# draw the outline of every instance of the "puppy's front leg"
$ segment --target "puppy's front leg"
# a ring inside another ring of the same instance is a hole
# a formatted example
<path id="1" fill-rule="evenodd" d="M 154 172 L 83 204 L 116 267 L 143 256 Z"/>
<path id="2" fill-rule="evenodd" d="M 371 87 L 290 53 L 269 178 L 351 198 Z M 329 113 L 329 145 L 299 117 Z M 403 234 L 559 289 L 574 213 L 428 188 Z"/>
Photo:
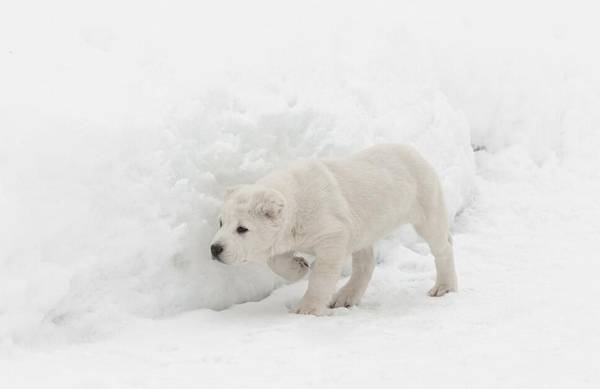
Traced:
<path id="1" fill-rule="evenodd" d="M 326 251 L 316 252 L 317 258 L 311 267 L 311 272 L 309 278 L 308 288 L 306 292 L 295 311 L 296 313 L 305 314 L 322 315 L 326 310 L 332 296 L 335 291 L 337 282 L 339 278 L 345 257 L 345 253 L 335 250 L 324 250 Z"/>

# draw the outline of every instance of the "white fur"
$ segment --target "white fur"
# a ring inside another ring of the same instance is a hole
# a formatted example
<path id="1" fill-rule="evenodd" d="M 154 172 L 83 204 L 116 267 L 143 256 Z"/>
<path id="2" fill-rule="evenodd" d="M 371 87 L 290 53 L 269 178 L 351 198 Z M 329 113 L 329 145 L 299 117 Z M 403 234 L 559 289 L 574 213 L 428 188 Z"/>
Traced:
<path id="1" fill-rule="evenodd" d="M 435 258 L 437 277 L 429 296 L 440 296 L 457 289 L 452 243 L 448 228 L 448 221 L 439 180 L 433 168 L 410 146 L 386 144 L 371 147 L 347 158 L 304 162 L 285 170 L 276 171 L 262 178 L 253 185 L 241 185 L 227 191 L 220 218 L 223 224 L 212 241 L 223 246 L 224 250 L 219 259 L 228 264 L 249 261 L 266 261 L 276 273 L 291 280 L 301 279 L 309 270 L 304 259 L 293 256 L 296 251 L 312 253 L 317 257 L 310 270 L 308 289 L 295 312 L 306 314 L 323 314 L 328 306 L 334 307 L 351 306 L 358 303 L 369 283 L 375 263 L 372 244 L 404 223 L 411 223 L 428 244 Z M 353 261 L 353 272 L 347 284 L 334 295 L 335 287 L 345 260 L 351 254 Z M 235 230 L 241 225 L 249 229 L 241 235 Z"/>

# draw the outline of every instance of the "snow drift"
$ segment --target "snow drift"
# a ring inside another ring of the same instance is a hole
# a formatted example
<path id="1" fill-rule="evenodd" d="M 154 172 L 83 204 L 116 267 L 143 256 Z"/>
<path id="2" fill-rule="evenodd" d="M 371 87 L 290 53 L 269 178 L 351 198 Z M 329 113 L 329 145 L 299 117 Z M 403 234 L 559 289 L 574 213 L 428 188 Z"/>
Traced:
<path id="1" fill-rule="evenodd" d="M 10 69 L 4 80 L 15 94 L 4 96 L 2 103 L 9 108 L 1 126 L 8 140 L 2 144 L 2 213 L 8 221 L 3 232 L 0 292 L 1 336 L 18 343 L 33 333 L 62 330 L 67 337 L 85 338 L 106 332 L 130 315 L 152 317 L 203 307 L 221 309 L 237 302 L 263 298 L 277 285 L 277 279 L 263 266 L 225 267 L 210 260 L 207 247 L 213 233 L 222 190 L 229 184 L 252 181 L 272 169 L 297 159 L 341 155 L 378 142 L 407 142 L 416 145 L 435 165 L 443 181 L 451 217 L 472 198 L 474 169 L 468 125 L 463 114 L 453 109 L 436 85 L 430 59 L 407 33 L 372 29 L 372 23 L 330 25 L 327 20 L 318 20 L 308 33 L 292 15 L 239 35 L 247 18 L 235 17 L 236 33 L 212 21 L 224 10 L 202 8 L 201 23 L 184 10 L 169 12 L 169 31 L 154 32 L 151 23 L 162 12 L 159 7 L 133 28 L 128 22 L 81 12 L 89 19 L 67 20 L 60 27 L 50 26 L 44 37 L 23 35 L 3 61 Z"/>
<path id="2" fill-rule="evenodd" d="M 1 82 L 0 211 L 4 220 L 0 237 L 0 342 L 17 343 L 59 332 L 66 338 L 84 339 L 109 332 L 129 317 L 155 317 L 198 308 L 222 309 L 235 303 L 263 298 L 280 282 L 263 266 L 225 267 L 210 260 L 207 245 L 213 233 L 221 194 L 227 185 L 252 181 L 270 170 L 297 159 L 341 155 L 378 142 L 406 142 L 415 145 L 434 164 L 442 181 L 451 218 L 468 205 L 474 195 L 475 168 L 470 140 L 493 151 L 517 145 L 536 162 L 564 159 L 590 149 L 598 123 L 598 85 L 583 59 L 580 66 L 566 57 L 569 50 L 553 52 L 539 46 L 534 53 L 512 48 L 487 57 L 484 52 L 498 53 L 498 42 L 485 34 L 466 43 L 463 38 L 487 23 L 437 7 L 433 12 L 412 4 L 395 13 L 382 6 L 356 7 L 311 3 L 284 5 L 274 2 L 223 5 L 143 3 L 143 13 L 135 3 L 87 7 L 75 1 L 59 6 L 39 3 L 34 14 L 14 8 L 2 25 Z M 548 22 L 549 39 L 570 42 L 580 35 Z M 539 67 L 549 59 L 558 59 L 550 69 Z M 59 16 L 55 9 L 70 10 Z"/>

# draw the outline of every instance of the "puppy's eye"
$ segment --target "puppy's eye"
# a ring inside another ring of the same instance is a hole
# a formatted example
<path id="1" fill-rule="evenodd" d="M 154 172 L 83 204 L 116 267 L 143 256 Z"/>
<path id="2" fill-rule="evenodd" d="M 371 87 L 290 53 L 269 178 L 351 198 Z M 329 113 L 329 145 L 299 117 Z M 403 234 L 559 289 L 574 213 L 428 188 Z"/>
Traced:
<path id="1" fill-rule="evenodd" d="M 248 229 L 242 226 L 239 226 L 236 231 L 240 234 L 246 233 L 248 230 Z"/>
<path id="2" fill-rule="evenodd" d="M 222 227 L 223 225 L 222 220 L 219 220 L 219 227 Z"/>

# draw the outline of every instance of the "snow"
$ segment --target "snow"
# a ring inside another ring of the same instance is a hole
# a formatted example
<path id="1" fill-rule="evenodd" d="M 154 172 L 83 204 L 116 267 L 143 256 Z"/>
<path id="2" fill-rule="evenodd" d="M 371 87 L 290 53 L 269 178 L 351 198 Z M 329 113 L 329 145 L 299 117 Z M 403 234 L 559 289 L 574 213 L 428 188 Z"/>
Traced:
<path id="1" fill-rule="evenodd" d="M 467 387 L 598 386 L 600 308 L 595 243 L 600 222 L 598 157 L 600 114 L 599 54 L 592 49 L 598 32 L 590 6 L 546 3 L 542 15 L 536 3 L 508 2 L 499 7 L 472 2 L 338 3 L 223 2 L 220 6 L 190 2 L 105 3 L 101 6 L 66 1 L 11 4 L 0 18 L 0 136 L 0 215 L 0 386 L 5 387 L 331 387 L 369 385 L 380 387 Z M 305 291 L 306 281 L 287 286 L 263 266 L 224 267 L 207 258 L 223 188 L 235 183 L 250 182 L 271 169 L 302 158 L 342 155 L 377 142 L 410 142 L 422 151 L 440 173 L 453 224 L 460 292 L 436 300 L 425 296 L 434 279 L 433 261 L 425 245 L 407 228 L 378 244 L 378 268 L 360 307 L 336 310 L 326 317 L 304 317 L 287 313 Z"/>

